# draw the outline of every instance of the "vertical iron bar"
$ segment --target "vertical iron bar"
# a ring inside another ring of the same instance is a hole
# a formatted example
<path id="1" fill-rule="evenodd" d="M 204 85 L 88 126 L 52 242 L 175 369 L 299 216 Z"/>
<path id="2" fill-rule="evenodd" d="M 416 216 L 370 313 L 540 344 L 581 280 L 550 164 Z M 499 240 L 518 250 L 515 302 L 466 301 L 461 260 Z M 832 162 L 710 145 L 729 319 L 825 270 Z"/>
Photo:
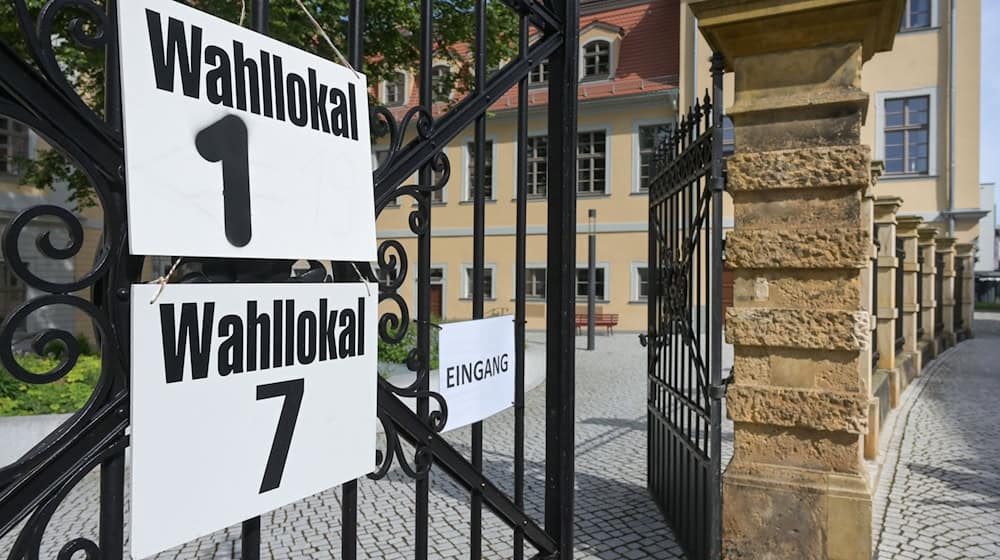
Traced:
<path id="1" fill-rule="evenodd" d="M 241 560 L 256 560 L 260 558 L 260 517 L 256 516 L 242 522 L 241 529 Z"/>
<path id="2" fill-rule="evenodd" d="M 124 551 L 124 499 L 125 461 L 124 450 L 119 452 L 102 462 L 100 469 L 100 499 L 99 546 L 103 558 L 111 559 L 122 558 Z M 122 130 L 120 74 L 120 65 L 117 41 L 117 0 L 108 0 L 106 7 L 110 22 L 115 28 L 112 33 L 113 41 L 106 47 L 105 72 L 105 119 L 114 130 Z M 125 377 L 128 373 L 120 368 L 114 360 L 106 360 L 102 367 L 113 368 L 117 374 L 112 376 L 112 393 L 124 390 L 126 386 Z M 105 306 L 114 305 L 113 283 L 102 298 Z M 126 259 L 121 259 L 116 268 L 120 272 L 127 266 Z M 104 336 L 114 336 L 112 332 Z M 113 234 L 106 231 L 105 236 Z"/>
<path id="3" fill-rule="evenodd" d="M 241 560 L 260 560 L 260 517 L 257 516 L 244 521 L 241 528 Z M 265 35 L 269 32 L 269 0 L 253 0 L 251 8 L 251 22 L 253 30 Z"/>
<path id="4" fill-rule="evenodd" d="M 481 319 L 484 313 L 485 249 L 484 231 L 485 225 L 485 173 L 486 123 L 485 112 L 477 116 L 475 123 L 475 166 L 473 222 L 473 275 L 474 279 L 473 300 L 473 319 Z M 476 21 L 475 64 L 475 90 L 477 95 L 483 95 L 486 85 L 487 52 L 486 43 L 486 0 L 477 0 L 475 10 Z M 481 524 L 482 512 L 482 496 L 477 487 L 471 490 L 470 533 L 470 545 L 469 556 L 471 560 L 479 560 L 481 556 L 482 538 Z M 483 425 L 481 421 L 473 423 L 471 430 L 471 441 L 472 463 L 477 472 L 482 473 L 482 455 Z"/>
<path id="5" fill-rule="evenodd" d="M 516 208 L 515 263 L 515 372 L 514 415 L 514 499 L 516 507 L 523 510 L 524 506 L 524 371 L 526 314 L 525 304 L 526 260 L 527 169 L 528 91 L 527 74 L 520 78 L 518 86 Z M 519 20 L 519 58 L 525 57 L 528 50 L 528 19 L 522 14 Z M 524 536 L 522 528 L 516 527 L 514 531 L 514 560 L 523 560 L 524 552 Z"/>
<path id="6" fill-rule="evenodd" d="M 431 194 L 422 191 L 418 196 L 419 215 L 423 218 L 421 232 L 418 237 L 417 298 L 417 341 L 419 368 L 418 377 L 422 378 L 420 390 L 426 392 L 429 388 L 430 346 L 430 282 L 431 246 Z M 433 95 L 431 75 L 433 64 L 433 9 L 432 0 L 421 0 L 420 72 L 419 97 L 420 104 L 432 113 L 433 109 Z M 428 560 L 429 489 L 432 475 L 429 471 L 426 476 L 417 480 L 416 489 L 414 556 L 416 560 Z M 417 398 L 417 415 L 422 421 L 429 422 L 429 397 L 422 396 Z M 429 185 L 432 181 L 432 171 L 429 163 L 420 169 L 418 182 L 422 185 Z"/>
<path id="7" fill-rule="evenodd" d="M 341 555 L 344 560 L 355 560 L 357 556 L 357 510 L 358 484 L 357 480 L 352 480 L 342 484 L 342 506 Z M 359 72 L 363 72 L 363 33 L 365 25 L 364 14 L 364 0 L 350 0 L 348 19 L 348 58 L 351 65 Z"/>
<path id="8" fill-rule="evenodd" d="M 563 44 L 548 58 L 551 65 L 549 89 L 548 117 L 549 149 L 547 227 L 547 268 L 549 277 L 546 298 L 546 450 L 545 530 L 558 542 L 558 560 L 571 560 L 573 555 L 574 465 L 575 442 L 574 423 L 575 397 L 575 302 L 577 110 L 579 27 L 579 2 L 552 2 L 556 18 L 563 24 Z"/>
<path id="9" fill-rule="evenodd" d="M 712 310 L 711 329 L 716 335 L 711 339 L 710 362 L 710 381 L 713 387 L 722 387 L 721 367 L 722 349 L 720 333 L 722 328 L 722 293 L 723 193 L 725 186 L 722 164 L 723 132 L 722 126 L 724 58 L 719 52 L 712 55 L 711 71 L 712 77 L 712 117 L 713 121 L 712 144 L 712 208 L 711 231 L 713 256 L 709 290 Z M 719 558 L 721 554 L 721 404 L 718 393 L 713 393 L 710 418 L 711 422 L 711 438 L 709 484 L 709 517 L 707 557 L 711 559 Z"/>
<path id="10" fill-rule="evenodd" d="M 595 320 L 596 278 L 596 239 L 595 235 L 596 223 L 596 209 L 588 209 L 588 272 L 587 319 L 588 324 L 587 329 L 587 350 L 591 351 L 595 349 Z"/>

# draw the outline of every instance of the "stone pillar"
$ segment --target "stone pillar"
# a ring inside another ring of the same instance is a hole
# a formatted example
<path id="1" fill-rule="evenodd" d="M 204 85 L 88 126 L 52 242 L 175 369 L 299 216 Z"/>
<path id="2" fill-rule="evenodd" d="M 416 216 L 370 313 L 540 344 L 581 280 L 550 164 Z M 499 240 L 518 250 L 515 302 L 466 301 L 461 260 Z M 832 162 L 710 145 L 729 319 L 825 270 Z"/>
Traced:
<path id="1" fill-rule="evenodd" d="M 934 332 L 936 317 L 935 313 L 937 303 L 935 297 L 935 285 L 936 279 L 935 262 L 937 229 L 930 226 L 923 226 L 918 229 L 918 243 L 923 261 L 921 282 L 923 282 L 922 297 L 920 304 L 920 312 L 922 316 L 922 322 L 923 334 L 920 340 L 922 354 L 924 363 L 937 356 L 938 352 L 937 342 Z"/>
<path id="2" fill-rule="evenodd" d="M 861 371 L 863 383 L 869 396 L 868 419 L 868 427 L 864 439 L 864 459 L 877 460 L 879 445 L 881 414 L 881 402 L 873 393 L 874 386 L 873 381 L 874 366 L 873 359 L 874 345 L 870 345 L 861 352 Z M 873 241 L 869 245 L 870 249 L 869 266 L 861 268 L 862 295 L 869 321 L 869 335 L 873 341 L 877 323 L 877 308 L 875 304 L 875 284 L 873 280 L 876 270 L 877 248 Z M 884 163 L 874 160 L 871 165 L 871 182 L 862 194 L 861 221 L 870 238 L 874 240 L 874 188 L 884 170 Z"/>
<path id="3" fill-rule="evenodd" d="M 954 289 L 955 273 L 954 260 L 956 239 L 952 237 L 938 237 L 936 241 L 936 252 L 943 257 L 943 269 L 936 272 L 943 277 L 940 309 L 942 317 L 938 318 L 939 322 L 943 324 L 943 329 L 940 335 L 938 345 L 940 351 L 953 346 L 956 342 L 954 326 Z"/>
<path id="4" fill-rule="evenodd" d="M 919 280 L 918 228 L 922 221 L 920 216 L 897 216 L 896 235 L 897 239 L 902 241 L 904 254 L 902 266 L 903 274 L 903 286 L 902 309 L 896 311 L 902 313 L 904 344 L 902 352 L 897 358 L 897 367 L 901 372 L 902 390 L 920 373 L 922 365 L 917 332 L 917 318 L 920 308 L 917 298 L 917 284 Z"/>
<path id="5" fill-rule="evenodd" d="M 955 244 L 956 260 L 961 260 L 963 266 L 961 275 L 956 275 L 955 282 L 961 282 L 962 287 L 961 294 L 961 300 L 955 302 L 955 306 L 960 306 L 960 313 L 963 323 L 961 328 L 956 328 L 956 340 L 962 340 L 972 335 L 972 323 L 974 304 L 974 261 L 975 245 L 970 243 Z"/>
<path id="6" fill-rule="evenodd" d="M 891 371 L 896 369 L 896 361 L 895 342 L 897 337 L 895 323 L 897 315 L 896 304 L 896 273 L 898 265 L 895 246 L 896 234 L 896 214 L 902 203 L 902 199 L 898 197 L 876 197 L 874 204 L 875 235 L 879 245 L 877 262 L 878 266 L 877 321 L 877 349 L 879 353 L 878 368 Z"/>
<path id="7" fill-rule="evenodd" d="M 727 263 L 735 270 L 735 305 L 727 311 L 726 337 L 734 346 L 733 384 L 728 388 L 727 407 L 734 424 L 734 456 L 723 477 L 723 555 L 727 558 L 791 558 L 865 560 L 871 559 L 871 489 L 862 457 L 862 439 L 867 430 L 869 391 L 863 372 L 870 331 L 860 272 L 869 265 L 871 239 L 862 218 L 862 192 L 871 184 L 870 148 L 859 143 L 869 96 L 860 89 L 862 65 L 875 53 L 890 48 L 903 11 L 903 0 L 708 0 L 690 4 L 711 47 L 725 56 L 728 70 L 735 71 L 735 104 L 727 111 L 734 121 L 737 149 L 728 162 L 729 188 L 734 203 L 734 228 L 727 237 Z"/>

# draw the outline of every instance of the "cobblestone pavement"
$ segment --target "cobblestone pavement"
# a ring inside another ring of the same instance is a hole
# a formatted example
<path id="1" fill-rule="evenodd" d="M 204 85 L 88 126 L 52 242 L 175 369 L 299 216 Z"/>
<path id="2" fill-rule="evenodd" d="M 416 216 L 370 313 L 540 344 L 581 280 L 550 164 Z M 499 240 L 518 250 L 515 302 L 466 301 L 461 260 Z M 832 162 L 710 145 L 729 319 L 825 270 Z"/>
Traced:
<path id="1" fill-rule="evenodd" d="M 645 352 L 633 333 L 597 338 L 597 352 L 577 351 L 577 429 L 576 558 L 606 560 L 648 558 L 667 560 L 682 557 L 680 549 L 645 488 L 645 394 Z M 264 558 L 328 558 L 340 556 L 340 492 L 336 488 L 282 508 L 263 516 L 261 541 Z M 396 469 L 383 481 L 359 481 L 359 558 L 413 558 L 414 495 L 412 482 Z M 436 469 L 432 474 L 430 558 L 468 558 L 468 495 Z M 59 547 L 78 536 L 97 537 L 96 502 L 98 477 L 92 472 L 73 490 L 55 514 L 43 541 L 43 558 L 54 558 Z M 526 396 L 526 508 L 540 523 L 542 519 L 544 472 L 544 384 Z M 484 465 L 491 479 L 513 496 L 513 415 L 509 410 L 485 422 Z M 239 526 L 225 529 L 156 556 L 160 559 L 188 559 L 235 558 L 239 557 Z M 486 509 L 483 514 L 483 558 L 512 558 L 512 532 Z M 462 428 L 446 435 L 461 451 L 469 453 L 469 431 Z M 11 535 L 0 541 L 0 557 L 4 557 L 11 544 Z M 542 342 L 542 334 L 532 333 L 528 336 L 534 345 Z M 723 439 L 728 455 L 732 438 L 728 433 Z"/>
<path id="2" fill-rule="evenodd" d="M 918 382 L 909 389 L 915 393 L 901 407 L 898 421 L 905 423 L 905 430 L 896 428 L 888 450 L 873 505 L 876 522 L 874 535 L 878 559 L 943 559 L 1000 558 L 1000 418 L 996 405 L 1000 384 L 1000 314 L 978 314 L 974 329 L 976 338 L 962 342 L 931 363 Z"/>

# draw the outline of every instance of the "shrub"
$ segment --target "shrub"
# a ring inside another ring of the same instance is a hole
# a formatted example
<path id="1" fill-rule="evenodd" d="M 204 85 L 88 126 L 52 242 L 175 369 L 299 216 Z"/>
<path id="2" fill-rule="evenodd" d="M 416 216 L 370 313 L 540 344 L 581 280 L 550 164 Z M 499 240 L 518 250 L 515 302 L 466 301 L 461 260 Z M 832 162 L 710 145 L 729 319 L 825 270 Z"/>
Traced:
<path id="1" fill-rule="evenodd" d="M 37 385 L 22 382 L 0 367 L 0 416 L 8 416 L 71 413 L 77 411 L 85 404 L 98 380 L 101 372 L 101 362 L 99 357 L 81 355 L 73 369 L 62 378 L 51 383 Z M 60 362 L 52 356 L 19 355 L 15 358 L 26 370 L 37 373 L 43 373 L 52 369 Z"/>
<path id="2" fill-rule="evenodd" d="M 387 363 L 405 364 L 411 349 L 416 348 L 417 342 L 417 326 L 416 322 L 411 322 L 402 340 L 394 345 L 383 341 L 380 336 L 378 350 L 378 361 Z M 439 329 L 431 327 L 431 369 L 436 369 L 438 366 L 438 337 Z M 432 323 L 437 324 L 437 320 L 432 320 Z M 395 333 L 396 331 L 390 329 L 390 333 Z"/>

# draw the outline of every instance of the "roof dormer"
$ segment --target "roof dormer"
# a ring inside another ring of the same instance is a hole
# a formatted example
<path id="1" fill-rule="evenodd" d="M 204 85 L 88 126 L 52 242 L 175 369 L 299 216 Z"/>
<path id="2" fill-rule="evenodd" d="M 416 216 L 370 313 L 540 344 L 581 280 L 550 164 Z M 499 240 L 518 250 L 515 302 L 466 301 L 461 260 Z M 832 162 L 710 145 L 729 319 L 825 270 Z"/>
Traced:
<path id="1" fill-rule="evenodd" d="M 622 27 L 599 21 L 594 21 L 580 30 L 580 81 L 608 80 L 614 78 L 618 63 L 621 41 L 624 31 Z"/>

